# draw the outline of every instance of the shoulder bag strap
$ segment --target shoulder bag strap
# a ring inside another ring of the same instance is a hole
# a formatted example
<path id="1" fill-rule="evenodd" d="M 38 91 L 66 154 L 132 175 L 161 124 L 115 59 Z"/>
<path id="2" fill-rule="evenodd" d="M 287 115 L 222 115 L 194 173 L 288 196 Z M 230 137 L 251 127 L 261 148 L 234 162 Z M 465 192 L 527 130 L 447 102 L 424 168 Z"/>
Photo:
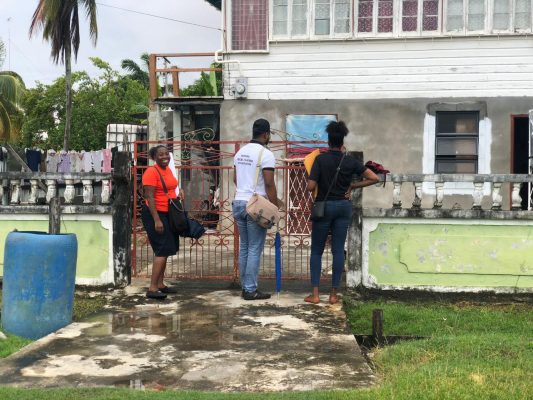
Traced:
<path id="1" fill-rule="evenodd" d="M 329 187 L 327 192 L 325 196 L 323 201 L 326 201 L 332 188 L 336 182 L 340 169 L 342 162 L 344 159 L 346 155 L 346 152 L 345 152 L 342 157 L 336 170 L 336 172 L 333 180 Z"/>
<path id="2" fill-rule="evenodd" d="M 166 194 L 169 199 L 170 199 L 170 196 L 168 195 L 168 191 L 164 180 L 161 173 L 160 172 L 154 165 L 153 167 L 157 172 L 159 174 L 160 178 L 163 188 L 164 193 Z"/>
<path id="3" fill-rule="evenodd" d="M 257 189 L 258 183 L 258 181 L 261 168 L 261 164 L 263 153 L 265 149 L 263 146 L 262 149 L 260 151 L 256 167 L 256 171 L 254 187 L 254 192 L 255 194 Z"/>

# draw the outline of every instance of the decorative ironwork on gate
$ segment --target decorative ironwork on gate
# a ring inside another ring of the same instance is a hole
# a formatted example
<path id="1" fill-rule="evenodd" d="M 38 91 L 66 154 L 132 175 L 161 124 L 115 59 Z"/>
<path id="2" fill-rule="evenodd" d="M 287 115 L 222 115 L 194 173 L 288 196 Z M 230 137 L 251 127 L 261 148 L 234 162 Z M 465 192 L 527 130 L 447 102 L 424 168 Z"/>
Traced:
<path id="1" fill-rule="evenodd" d="M 183 141 L 135 142 L 133 175 L 134 187 L 133 258 L 133 276 L 145 277 L 150 275 L 153 256 L 140 217 L 142 198 L 141 176 L 148 164 L 148 149 L 157 144 L 166 144 L 173 155 L 180 183 L 185 192 L 185 207 L 190 217 L 197 219 L 207 228 L 206 234 L 200 239 L 180 239 L 180 249 L 177 255 L 169 258 L 166 273 L 168 277 L 187 279 L 209 278 L 238 280 L 238 259 L 239 247 L 238 230 L 231 212 L 231 203 L 234 196 L 233 171 L 233 155 L 248 142 L 226 141 L 214 141 L 210 129 L 205 129 L 183 134 Z M 304 279 L 308 277 L 311 238 L 309 218 L 312 200 L 307 188 L 307 178 L 303 164 L 286 158 L 289 146 L 304 146 L 299 142 L 278 141 L 268 145 L 276 157 L 275 181 L 279 197 L 283 203 L 281 220 L 278 226 L 282 239 L 283 279 Z M 261 270 L 261 278 L 275 278 L 274 263 L 275 258 L 274 239 L 277 228 L 272 228 L 267 235 Z M 328 244 L 323 256 L 323 276 L 330 274 L 330 253 Z"/>

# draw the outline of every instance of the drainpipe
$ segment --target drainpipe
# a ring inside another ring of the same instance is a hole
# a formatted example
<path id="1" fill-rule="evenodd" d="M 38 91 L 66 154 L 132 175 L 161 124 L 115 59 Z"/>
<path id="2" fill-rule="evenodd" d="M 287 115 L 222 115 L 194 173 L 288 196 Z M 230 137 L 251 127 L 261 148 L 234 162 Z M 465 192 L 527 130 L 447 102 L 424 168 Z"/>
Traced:
<path id="1" fill-rule="evenodd" d="M 223 49 L 220 49 L 216 51 L 214 55 L 214 59 L 215 63 L 225 64 L 229 64 L 234 63 L 232 64 L 237 64 L 238 67 L 239 77 L 243 77 L 241 66 L 241 64 L 239 60 L 225 60 L 218 57 L 223 57 L 223 56 L 218 54 L 223 52 Z"/>
<path id="2" fill-rule="evenodd" d="M 226 2 L 222 0 L 221 5 L 221 11 L 222 25 L 221 46 L 222 48 L 216 51 L 214 55 L 214 62 L 222 64 L 237 64 L 238 67 L 239 77 L 243 77 L 240 61 L 236 60 L 225 60 L 221 57 L 223 57 L 223 53 L 225 46 L 226 35 L 224 34 L 227 32 L 226 25 L 227 25 L 226 18 Z"/>

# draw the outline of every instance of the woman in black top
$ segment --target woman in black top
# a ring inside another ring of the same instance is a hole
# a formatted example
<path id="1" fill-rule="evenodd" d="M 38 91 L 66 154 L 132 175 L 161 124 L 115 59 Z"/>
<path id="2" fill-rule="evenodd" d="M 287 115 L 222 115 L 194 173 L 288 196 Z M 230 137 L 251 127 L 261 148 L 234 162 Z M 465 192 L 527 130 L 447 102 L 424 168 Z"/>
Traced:
<path id="1" fill-rule="evenodd" d="M 312 294 L 306 297 L 304 301 L 317 304 L 319 300 L 319 287 L 321 272 L 322 256 L 328 234 L 331 229 L 333 262 L 332 287 L 329 299 L 330 305 L 338 302 L 337 292 L 344 267 L 344 245 L 352 215 L 352 205 L 349 199 L 352 190 L 372 185 L 379 182 L 379 177 L 354 157 L 343 153 L 343 142 L 348 130 L 343 121 L 331 121 L 327 127 L 329 150 L 317 157 L 312 167 L 308 182 L 308 190 L 313 192 L 318 185 L 317 201 L 324 201 L 331 184 L 331 190 L 327 196 L 324 217 L 312 223 L 310 268 L 311 274 Z M 352 178 L 354 174 L 360 175 L 363 179 L 352 184 Z M 340 168 L 336 181 L 334 176 L 340 164 Z"/>

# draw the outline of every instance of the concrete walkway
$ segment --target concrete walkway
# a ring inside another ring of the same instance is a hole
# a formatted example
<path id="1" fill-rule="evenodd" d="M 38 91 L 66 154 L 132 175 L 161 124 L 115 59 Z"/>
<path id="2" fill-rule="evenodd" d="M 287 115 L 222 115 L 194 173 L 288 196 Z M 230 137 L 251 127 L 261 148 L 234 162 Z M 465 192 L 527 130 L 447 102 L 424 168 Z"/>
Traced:
<path id="1" fill-rule="evenodd" d="M 108 386 L 142 388 L 166 388 L 217 391 L 280 391 L 368 387 L 376 380 L 365 361 L 353 336 L 346 331 L 345 315 L 340 305 L 313 305 L 302 302 L 304 292 L 286 291 L 268 301 L 245 301 L 240 298 L 240 291 L 183 288 L 179 294 L 171 295 L 162 303 L 144 298 L 144 289 L 129 287 L 112 309 L 71 325 L 34 343 L 0 363 L 0 384 L 21 387 L 75 387 Z"/>

